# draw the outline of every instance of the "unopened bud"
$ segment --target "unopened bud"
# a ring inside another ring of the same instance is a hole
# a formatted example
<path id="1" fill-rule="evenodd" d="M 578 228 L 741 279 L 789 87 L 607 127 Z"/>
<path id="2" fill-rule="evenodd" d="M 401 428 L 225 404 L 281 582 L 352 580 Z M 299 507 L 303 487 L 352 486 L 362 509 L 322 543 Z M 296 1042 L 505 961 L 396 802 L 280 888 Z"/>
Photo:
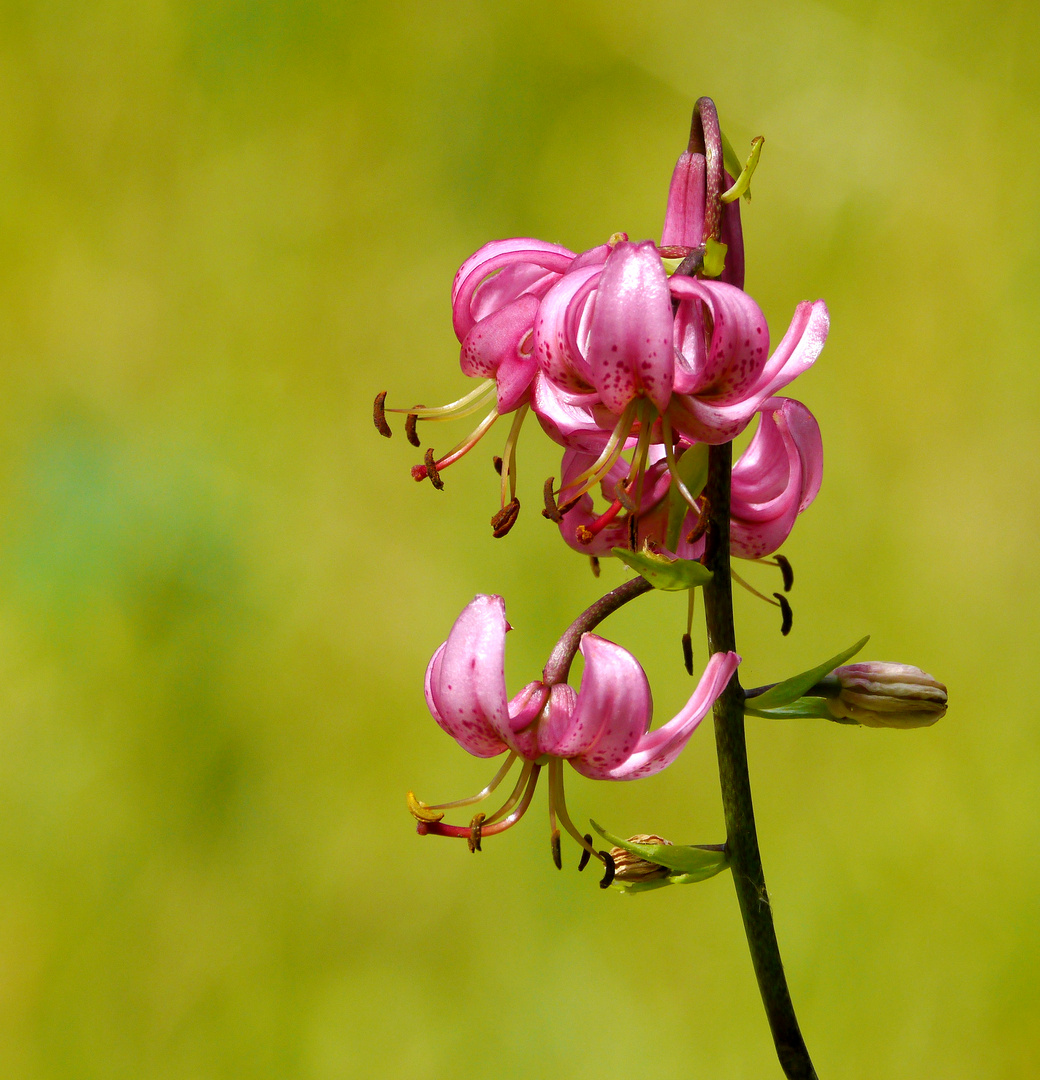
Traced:
<path id="1" fill-rule="evenodd" d="M 827 698 L 827 706 L 837 720 L 844 720 L 872 727 L 908 728 L 932 725 L 947 711 L 947 691 L 945 686 L 917 667 L 895 663 L 867 662 L 842 666 L 832 672 L 830 678 L 836 680 L 840 688 L 837 696 Z"/>
<path id="2" fill-rule="evenodd" d="M 627 884 L 649 881 L 666 877 L 672 872 L 666 867 L 649 861 L 633 853 L 616 846 L 610 849 L 610 853 L 615 863 L 615 880 Z M 629 838 L 628 842 L 634 844 L 661 844 L 670 846 L 672 842 L 653 834 L 637 834 Z"/>

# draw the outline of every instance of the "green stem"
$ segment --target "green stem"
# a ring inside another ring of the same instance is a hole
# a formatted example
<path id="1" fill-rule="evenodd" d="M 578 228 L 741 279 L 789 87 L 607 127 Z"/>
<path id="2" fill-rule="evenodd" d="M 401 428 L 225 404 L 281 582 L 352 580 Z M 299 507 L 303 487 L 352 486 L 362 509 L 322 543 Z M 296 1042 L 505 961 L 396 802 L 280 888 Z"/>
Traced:
<path id="1" fill-rule="evenodd" d="M 744 727 L 743 692 L 736 674 L 713 707 L 721 787 L 732 872 L 751 957 L 780 1064 L 789 1080 L 818 1080 L 795 1015 L 780 956 L 758 846 L 748 768 Z M 732 443 L 709 447 L 709 475 L 705 491 L 709 512 L 704 561 L 714 578 L 704 587 L 709 652 L 736 650 L 730 571 L 729 536 Z"/>

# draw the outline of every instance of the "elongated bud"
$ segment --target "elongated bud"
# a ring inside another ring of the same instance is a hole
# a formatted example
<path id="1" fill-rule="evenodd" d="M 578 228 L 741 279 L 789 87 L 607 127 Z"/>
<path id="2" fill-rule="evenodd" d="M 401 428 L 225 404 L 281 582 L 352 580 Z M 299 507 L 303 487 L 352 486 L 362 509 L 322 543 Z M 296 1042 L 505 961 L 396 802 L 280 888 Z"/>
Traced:
<path id="1" fill-rule="evenodd" d="M 666 878 L 671 872 L 667 867 L 649 861 L 620 847 L 614 846 L 609 851 L 615 862 L 615 880 L 628 884 Z M 638 834 L 629 838 L 629 843 L 672 845 L 670 841 L 654 834 Z"/>
<path id="2" fill-rule="evenodd" d="M 827 706 L 836 719 L 849 721 L 871 727 L 909 728 L 932 725 L 947 711 L 947 691 L 945 686 L 917 667 L 895 663 L 866 662 L 842 666 L 832 672 L 830 678 L 836 680 L 840 689 L 836 697 L 827 697 Z"/>

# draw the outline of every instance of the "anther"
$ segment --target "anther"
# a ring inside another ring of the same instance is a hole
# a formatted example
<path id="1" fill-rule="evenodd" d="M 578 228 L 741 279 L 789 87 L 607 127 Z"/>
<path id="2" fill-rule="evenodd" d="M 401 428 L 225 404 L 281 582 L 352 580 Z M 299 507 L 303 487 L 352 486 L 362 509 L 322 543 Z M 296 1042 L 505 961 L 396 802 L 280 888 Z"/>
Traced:
<path id="1" fill-rule="evenodd" d="M 424 459 L 426 474 L 429 478 L 433 487 L 437 490 L 443 490 L 444 484 L 440 478 L 435 459 L 433 448 L 428 448 L 425 455 Z"/>
<path id="2" fill-rule="evenodd" d="M 416 412 L 411 412 L 406 415 L 405 430 L 409 443 L 417 448 L 421 446 L 421 441 L 417 434 L 416 427 L 418 416 Z M 416 409 L 424 408 L 425 407 L 417 404 Z"/>
<path id="3" fill-rule="evenodd" d="M 590 566 L 594 577 L 599 579 L 600 573 L 600 562 L 598 556 L 590 556 Z"/>
<path id="4" fill-rule="evenodd" d="M 636 514 L 630 514 L 628 519 L 629 531 L 629 546 L 632 551 L 636 551 L 638 546 L 637 542 L 638 536 L 638 520 Z"/>
<path id="5" fill-rule="evenodd" d="M 692 641 L 690 633 L 687 632 L 682 635 L 682 646 L 684 665 L 686 670 L 689 675 L 693 676 L 693 660 Z"/>
<path id="6" fill-rule="evenodd" d="M 709 516 L 706 501 L 693 528 L 686 538 L 687 543 L 693 544 L 702 537 L 706 531 L 709 521 Z"/>
<path id="7" fill-rule="evenodd" d="M 775 559 L 782 575 L 784 592 L 789 592 L 793 586 L 794 578 L 793 569 L 788 559 L 782 555 L 776 554 Z"/>
<path id="8" fill-rule="evenodd" d="M 552 834 L 551 839 L 551 845 L 553 861 L 557 869 L 562 869 L 561 842 L 561 837 L 559 829 L 555 829 Z"/>
<path id="9" fill-rule="evenodd" d="M 470 832 L 468 839 L 469 852 L 474 853 L 481 850 L 481 831 L 482 825 L 486 817 L 485 813 L 477 813 L 471 821 Z"/>
<path id="10" fill-rule="evenodd" d="M 511 501 L 494 515 L 490 521 L 493 528 L 493 537 L 502 538 L 511 530 L 517 519 L 520 509 L 520 501 L 514 497 Z"/>
<path id="11" fill-rule="evenodd" d="M 631 513 L 636 513 L 638 508 L 631 495 L 626 488 L 626 480 L 619 480 L 615 486 L 615 495 L 622 507 Z"/>
<path id="12" fill-rule="evenodd" d="M 554 477 L 549 476 L 545 481 L 543 487 L 543 492 L 544 508 L 542 512 L 543 516 L 552 521 L 558 523 L 562 520 L 562 516 L 557 506 L 556 500 L 553 494 L 553 489 Z"/>
<path id="13" fill-rule="evenodd" d="M 793 624 L 793 612 L 790 604 L 786 598 L 782 593 L 774 593 L 773 595 L 779 603 L 782 613 L 782 621 L 781 632 L 783 636 L 787 636 L 790 632 Z"/>
<path id="14" fill-rule="evenodd" d="M 492 460 L 493 460 L 493 466 L 497 474 L 501 477 L 503 464 L 501 456 L 495 455 Z"/>
<path id="15" fill-rule="evenodd" d="M 578 872 L 584 871 L 590 860 L 592 852 L 592 834 L 585 834 L 584 838 L 586 846 L 582 848 L 582 852 L 578 866 Z"/>
<path id="16" fill-rule="evenodd" d="M 604 889 L 610 886 L 614 879 L 616 867 L 613 857 L 606 851 L 599 851 L 599 857 L 604 861 L 605 870 L 604 875 L 600 883 L 600 887 Z"/>
<path id="17" fill-rule="evenodd" d="M 409 791 L 406 797 L 409 811 L 420 823 L 434 823 L 443 819 L 444 813 L 433 810 L 421 801 L 417 799 L 413 792 Z"/>
<path id="18" fill-rule="evenodd" d="M 385 417 L 385 399 L 387 395 L 387 391 L 382 391 L 375 398 L 373 408 L 373 421 L 376 428 L 382 436 L 389 438 L 393 435 Z"/>

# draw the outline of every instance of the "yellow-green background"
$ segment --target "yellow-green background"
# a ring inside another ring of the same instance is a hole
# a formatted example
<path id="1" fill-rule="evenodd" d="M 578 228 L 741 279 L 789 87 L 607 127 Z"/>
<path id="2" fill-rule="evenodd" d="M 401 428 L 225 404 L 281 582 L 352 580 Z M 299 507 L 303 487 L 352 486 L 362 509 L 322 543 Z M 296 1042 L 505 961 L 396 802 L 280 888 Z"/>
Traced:
<path id="1" fill-rule="evenodd" d="M 408 477 L 417 452 L 372 430 L 370 401 L 443 403 L 463 392 L 448 291 L 456 266 L 486 239 L 531 234 L 582 250 L 618 230 L 653 238 L 695 97 L 712 93 L 734 145 L 768 139 L 745 223 L 748 283 L 779 337 L 797 300 L 825 296 L 834 325 L 822 360 L 793 388 L 820 420 L 827 450 L 824 489 L 785 549 L 796 569 L 794 633 L 781 640 L 775 609 L 737 597 L 745 684 L 778 679 L 872 632 L 865 658 L 914 662 L 949 683 L 951 712 L 936 728 L 905 733 L 752 721 L 748 740 L 766 870 L 794 1000 L 822 1077 L 1026 1079 L 1040 1074 L 1037 653 L 1038 528 L 1038 17 L 1033 3 L 775 2 L 350 3 L 7 0 L 0 11 L 0 1074 L 14 1078 L 393 1078 L 778 1077 L 728 878 L 625 899 L 550 859 L 543 792 L 522 825 L 472 857 L 461 842 L 416 837 L 403 792 L 437 802 L 480 788 L 494 766 L 468 757 L 428 718 L 421 692 L 423 667 L 465 603 L 482 590 L 508 598 L 510 689 L 534 678 L 559 630 L 598 593 L 596 581 L 537 512 L 542 479 L 559 464 L 533 424 L 520 444 L 521 521 L 505 541 L 490 538 L 499 430 L 435 492 Z M 696 843 L 723 838 L 711 732 L 705 727 L 666 774 L 629 786 L 567 781 L 574 816 Z M 683 601 L 654 594 L 603 627 L 645 662 L 663 721 L 691 690 L 678 658 Z M 433 432 L 440 450 L 468 430 L 466 422 Z M 767 569 L 748 569 L 760 588 L 778 587 Z"/>

